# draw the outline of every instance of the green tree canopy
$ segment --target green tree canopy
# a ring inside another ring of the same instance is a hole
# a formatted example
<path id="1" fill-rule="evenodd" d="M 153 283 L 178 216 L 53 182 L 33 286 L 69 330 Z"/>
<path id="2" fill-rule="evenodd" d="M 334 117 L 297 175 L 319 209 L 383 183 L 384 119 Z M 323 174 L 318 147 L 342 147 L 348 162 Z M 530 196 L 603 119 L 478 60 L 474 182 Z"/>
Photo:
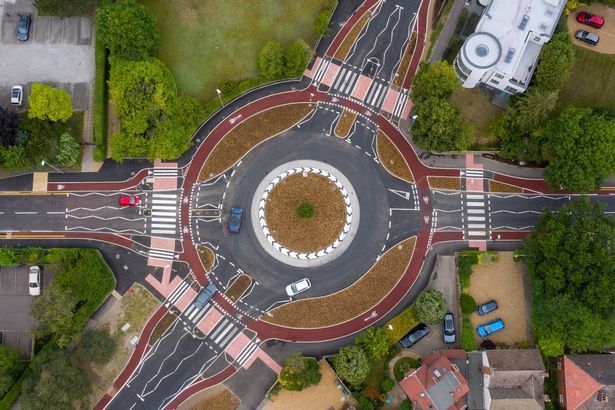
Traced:
<path id="1" fill-rule="evenodd" d="M 422 148 L 427 150 L 439 152 L 464 150 L 467 146 L 467 142 L 469 138 L 469 131 L 464 125 L 460 116 L 459 111 L 446 100 L 441 98 L 430 97 L 415 104 L 415 112 L 417 117 L 412 127 L 411 132 L 413 141 Z"/>
<path id="2" fill-rule="evenodd" d="M 355 388 L 359 386 L 367 376 L 370 370 L 370 362 L 365 352 L 358 346 L 353 345 L 341 348 L 338 354 L 334 357 L 333 362 L 334 368 L 338 376 L 342 379 L 346 381 Z"/>
<path id="3" fill-rule="evenodd" d="M 600 187 L 604 179 L 615 172 L 615 120 L 608 118 L 603 114 L 599 114 L 587 108 L 577 108 L 569 107 L 562 112 L 560 116 L 551 122 L 544 131 L 545 146 L 543 148 L 544 156 L 549 162 L 544 174 L 545 182 L 554 187 L 561 187 L 570 190 L 586 192 Z"/>
<path id="4" fill-rule="evenodd" d="M 284 52 L 280 43 L 274 40 L 269 40 L 263 47 L 260 52 L 258 57 L 257 64 L 259 70 L 263 76 L 270 80 L 278 79 L 283 76 L 285 71 L 284 62 Z"/>
<path id="5" fill-rule="evenodd" d="M 10 348 L 0 344 L 0 397 L 2 397 L 13 385 L 23 369 L 24 365 L 20 362 L 20 354 L 18 348 Z"/>
<path id="6" fill-rule="evenodd" d="M 438 61 L 440 62 L 430 63 L 422 62 L 417 73 L 414 77 L 412 83 L 412 89 L 411 98 L 414 103 L 433 97 L 437 98 L 446 99 L 451 95 L 453 90 L 460 86 L 459 79 L 456 74 L 453 67 L 445 61 Z"/>
<path id="7" fill-rule="evenodd" d="M 80 358 L 86 362 L 90 362 L 98 364 L 107 364 L 117 349 L 117 342 L 110 333 L 108 328 L 104 328 L 100 329 L 86 329 L 81 336 L 79 344 L 79 350 Z"/>
<path id="8" fill-rule="evenodd" d="M 62 351 L 48 351 L 36 356 L 31 365 L 33 373 L 23 384 L 22 393 L 22 406 L 27 409 L 40 410 L 87 409 L 89 404 L 89 396 L 91 389 L 87 376 L 83 371 L 72 365 L 66 354 Z"/>
<path id="9" fill-rule="evenodd" d="M 128 60 L 142 60 L 154 53 L 159 46 L 159 36 L 154 16 L 147 8 L 133 0 L 120 0 L 115 2 L 111 2 L 97 12 L 95 21 L 96 33 L 106 48 L 110 50 L 111 55 Z"/>
<path id="10" fill-rule="evenodd" d="M 389 339 L 386 331 L 382 328 L 377 328 L 371 327 L 355 339 L 355 344 L 363 349 L 371 361 L 378 360 L 386 356 L 389 350 Z"/>
<path id="11" fill-rule="evenodd" d="M 295 353 L 287 357 L 285 364 L 278 377 L 278 380 L 285 390 L 300 391 L 307 387 L 317 384 L 320 382 L 322 376 L 320 372 L 320 368 L 318 362 L 313 358 L 308 358 L 304 357 L 299 353 Z"/>
<path id="12" fill-rule="evenodd" d="M 68 133 L 64 133 L 59 137 L 58 152 L 55 161 L 58 165 L 65 166 L 70 166 L 74 165 L 78 162 L 81 155 L 81 147 L 78 141 L 74 138 Z"/>
<path id="13" fill-rule="evenodd" d="M 284 59 L 285 75 L 288 77 L 298 77 L 302 75 L 310 58 L 310 47 L 301 39 L 297 39 L 290 43 L 286 48 L 284 52 Z"/>
<path id="14" fill-rule="evenodd" d="M 559 91 L 569 78 L 572 69 L 575 63 L 575 53 L 574 46 L 567 31 L 555 35 L 544 47 L 541 53 L 539 65 L 536 70 L 536 84 L 539 89 L 546 91 Z"/>
<path id="15" fill-rule="evenodd" d="M 448 310 L 447 303 L 442 293 L 434 289 L 426 289 L 421 292 L 414 303 L 417 315 L 422 322 L 428 324 L 434 324 L 442 322 L 447 311 Z"/>
<path id="16" fill-rule="evenodd" d="M 57 121 L 66 121 L 72 116 L 73 112 L 71 97 L 66 91 L 43 85 L 39 83 L 32 84 L 29 100 L 30 108 L 28 113 L 30 118 L 36 118 L 44 120 Z"/>
<path id="17" fill-rule="evenodd" d="M 32 316 L 39 321 L 37 328 L 34 330 L 34 334 L 39 337 L 43 337 L 55 334 L 60 335 L 75 335 L 70 331 L 73 324 L 73 314 L 72 309 L 76 306 L 77 300 L 69 292 L 59 289 L 54 284 L 46 289 L 41 296 L 35 298 L 32 304 Z"/>

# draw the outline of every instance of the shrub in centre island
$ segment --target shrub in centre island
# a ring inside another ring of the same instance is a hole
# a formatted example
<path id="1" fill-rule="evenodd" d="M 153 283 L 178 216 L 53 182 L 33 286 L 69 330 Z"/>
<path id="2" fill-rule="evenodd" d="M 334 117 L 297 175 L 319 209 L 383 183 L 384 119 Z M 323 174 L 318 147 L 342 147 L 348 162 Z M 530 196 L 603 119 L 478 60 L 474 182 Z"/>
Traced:
<path id="1" fill-rule="evenodd" d="M 297 207 L 296 212 L 297 216 L 302 219 L 304 219 L 311 218 L 314 214 L 315 210 L 313 205 L 307 202 L 303 202 Z"/>

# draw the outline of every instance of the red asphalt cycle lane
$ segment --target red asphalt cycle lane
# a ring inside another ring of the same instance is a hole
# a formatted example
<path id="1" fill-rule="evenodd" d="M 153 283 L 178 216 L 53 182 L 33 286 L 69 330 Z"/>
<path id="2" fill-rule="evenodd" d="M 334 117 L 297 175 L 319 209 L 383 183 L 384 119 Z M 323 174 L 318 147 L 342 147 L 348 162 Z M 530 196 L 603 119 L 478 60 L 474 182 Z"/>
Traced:
<path id="1" fill-rule="evenodd" d="M 117 191 L 132 188 L 138 185 L 148 174 L 148 169 L 143 169 L 129 179 L 124 181 L 100 182 L 48 182 L 47 186 L 47 190 L 51 192 L 80 191 Z"/>

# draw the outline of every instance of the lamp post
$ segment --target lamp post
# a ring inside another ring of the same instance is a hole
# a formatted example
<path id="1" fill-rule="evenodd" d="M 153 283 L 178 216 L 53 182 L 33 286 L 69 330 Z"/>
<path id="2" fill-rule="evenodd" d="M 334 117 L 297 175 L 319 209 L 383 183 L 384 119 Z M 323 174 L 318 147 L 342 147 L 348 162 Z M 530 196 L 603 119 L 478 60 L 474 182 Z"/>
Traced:
<path id="1" fill-rule="evenodd" d="M 224 104 L 222 99 L 221 96 L 222 92 L 220 91 L 222 90 L 216 89 L 216 91 L 221 103 L 221 106 L 224 107 Z"/>
<path id="2" fill-rule="evenodd" d="M 65 173 L 50 163 L 46 161 L 43 159 L 41 162 L 41 166 L 49 165 L 52 168 L 56 171 L 61 174 L 63 174 Z"/>

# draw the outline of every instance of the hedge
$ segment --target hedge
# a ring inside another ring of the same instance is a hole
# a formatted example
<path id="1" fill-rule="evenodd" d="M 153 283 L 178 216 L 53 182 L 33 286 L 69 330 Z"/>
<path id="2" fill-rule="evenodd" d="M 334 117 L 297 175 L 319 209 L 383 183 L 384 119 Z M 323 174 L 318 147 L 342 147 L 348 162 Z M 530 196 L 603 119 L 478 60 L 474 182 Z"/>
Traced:
<path id="1" fill-rule="evenodd" d="M 471 322 L 468 317 L 464 317 L 462 320 L 461 338 L 460 343 L 460 347 L 467 352 L 477 350 L 477 345 L 475 341 L 474 334 L 474 329 Z"/>
<path id="2" fill-rule="evenodd" d="M 96 146 L 94 153 L 94 161 L 103 162 L 106 157 L 107 146 L 108 104 L 108 94 L 107 83 L 109 66 L 108 61 L 108 51 L 104 46 L 100 38 L 96 36 L 95 47 L 95 73 L 94 86 L 93 109 L 93 142 Z M 106 6 L 111 0 L 99 0 L 98 5 L 99 8 Z"/>
<path id="3" fill-rule="evenodd" d="M 397 342 L 413 328 L 420 323 L 420 322 L 416 314 L 414 306 L 411 305 L 384 325 L 384 328 L 389 338 L 389 343 L 392 345 L 396 344 Z"/>

